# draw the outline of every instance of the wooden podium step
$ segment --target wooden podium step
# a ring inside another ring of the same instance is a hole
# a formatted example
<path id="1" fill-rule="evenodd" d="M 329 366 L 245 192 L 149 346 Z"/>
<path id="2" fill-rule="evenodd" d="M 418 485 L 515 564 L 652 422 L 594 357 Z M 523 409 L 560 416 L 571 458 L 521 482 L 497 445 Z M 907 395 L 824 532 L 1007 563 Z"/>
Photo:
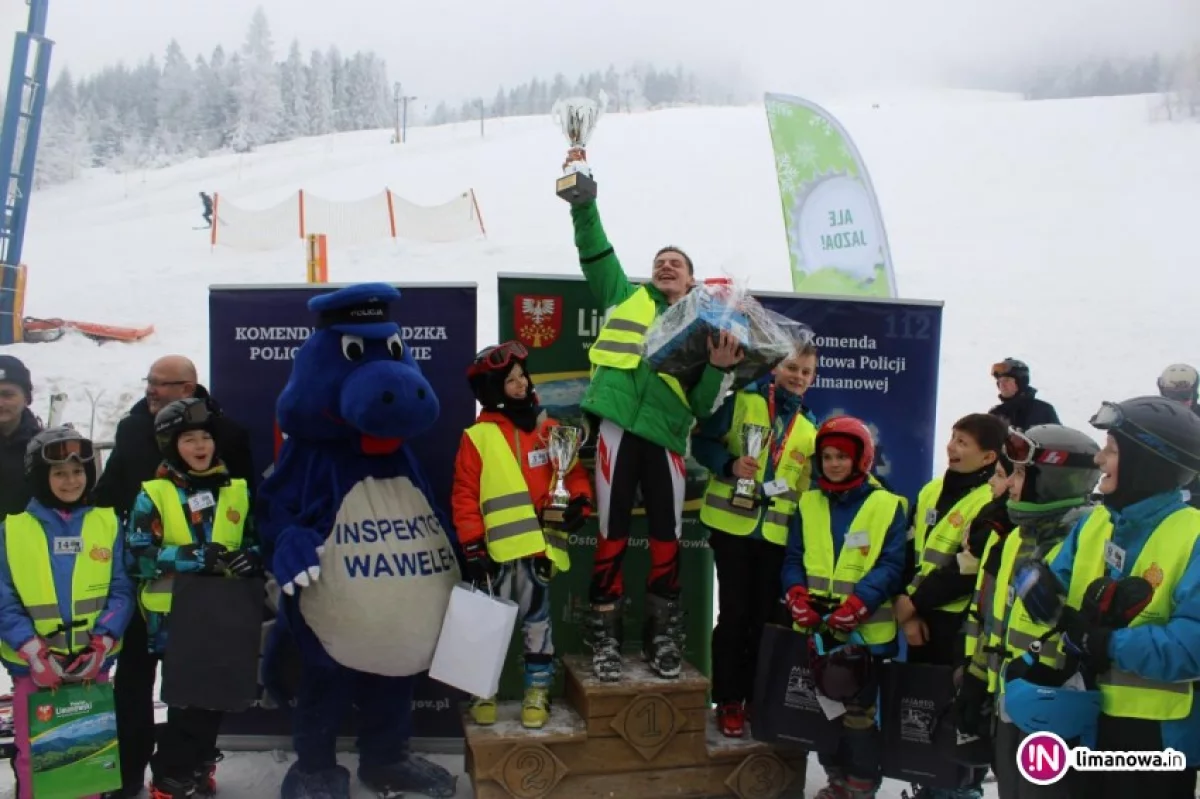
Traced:
<path id="1" fill-rule="evenodd" d="M 653 799 L 657 797 L 768 799 L 803 796 L 806 756 L 800 753 L 784 754 L 751 739 L 727 740 L 716 730 L 707 701 L 708 680 L 689 664 L 675 681 L 656 677 L 641 660 L 626 659 L 621 682 L 605 683 L 592 677 L 589 660 L 579 656 L 565 657 L 566 697 L 553 705 L 549 722 L 542 730 L 527 730 L 520 725 L 520 702 L 499 703 L 497 724 L 487 727 L 477 726 L 465 708 L 466 768 L 478 799 Z"/>

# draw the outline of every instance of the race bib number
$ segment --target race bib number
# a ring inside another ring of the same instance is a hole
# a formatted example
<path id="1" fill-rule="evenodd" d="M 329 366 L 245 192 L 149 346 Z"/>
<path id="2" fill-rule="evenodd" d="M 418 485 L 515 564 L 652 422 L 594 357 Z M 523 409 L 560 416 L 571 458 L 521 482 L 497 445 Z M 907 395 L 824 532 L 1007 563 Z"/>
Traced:
<path id="1" fill-rule="evenodd" d="M 64 554 L 78 554 L 82 552 L 82 537 L 54 537 L 53 550 L 55 555 Z"/>
<path id="2" fill-rule="evenodd" d="M 787 483 L 781 479 L 777 478 L 763 484 L 763 489 L 766 496 L 771 497 L 779 496 L 785 494 L 788 490 Z"/>
<path id="3" fill-rule="evenodd" d="M 1124 572 L 1125 557 L 1126 553 L 1122 548 L 1111 541 L 1106 541 L 1105 546 L 1104 558 L 1107 564 L 1118 571 Z"/>
<path id="4" fill-rule="evenodd" d="M 868 532 L 854 532 L 845 536 L 844 546 L 848 548 L 866 548 L 870 546 L 870 537 Z"/>
<path id="5" fill-rule="evenodd" d="M 530 468 L 537 468 L 547 465 L 549 461 L 547 450 L 543 449 L 535 450 L 528 453 L 528 464 Z"/>
<path id="6" fill-rule="evenodd" d="M 203 491 L 188 497 L 188 503 L 189 509 L 194 512 L 199 512 L 214 506 L 216 503 L 212 492 L 208 491 Z"/>

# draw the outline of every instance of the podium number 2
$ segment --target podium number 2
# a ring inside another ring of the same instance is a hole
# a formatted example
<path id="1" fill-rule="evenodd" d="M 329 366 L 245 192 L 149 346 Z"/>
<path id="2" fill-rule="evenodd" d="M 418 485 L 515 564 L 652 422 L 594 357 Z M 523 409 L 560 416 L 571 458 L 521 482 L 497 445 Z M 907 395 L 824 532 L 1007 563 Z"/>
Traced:
<path id="1" fill-rule="evenodd" d="M 522 791 L 527 792 L 541 792 L 548 786 L 548 780 L 540 777 L 548 764 L 546 759 L 541 752 L 535 750 L 523 753 L 517 761 L 516 766 L 518 772 L 522 774 Z"/>

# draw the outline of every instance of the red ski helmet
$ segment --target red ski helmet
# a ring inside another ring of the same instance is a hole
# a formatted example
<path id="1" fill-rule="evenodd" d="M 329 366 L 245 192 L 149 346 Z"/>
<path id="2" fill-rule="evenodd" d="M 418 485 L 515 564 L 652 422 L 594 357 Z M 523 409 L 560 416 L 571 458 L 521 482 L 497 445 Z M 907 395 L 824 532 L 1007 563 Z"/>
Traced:
<path id="1" fill-rule="evenodd" d="M 819 428 L 815 438 L 815 456 L 819 465 L 821 452 L 827 438 L 838 437 L 850 439 L 855 445 L 855 470 L 858 474 L 865 475 L 869 474 L 874 466 L 875 454 L 875 445 L 872 435 L 864 422 L 856 418 L 848 416 L 837 416 L 826 421 Z"/>

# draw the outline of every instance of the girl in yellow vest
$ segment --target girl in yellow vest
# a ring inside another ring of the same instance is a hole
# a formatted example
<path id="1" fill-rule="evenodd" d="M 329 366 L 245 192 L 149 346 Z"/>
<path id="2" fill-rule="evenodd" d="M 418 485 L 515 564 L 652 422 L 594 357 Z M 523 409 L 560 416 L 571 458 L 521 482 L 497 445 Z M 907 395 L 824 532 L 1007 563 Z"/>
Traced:
<path id="1" fill-rule="evenodd" d="M 132 576 L 140 582 L 139 601 L 146 620 L 151 653 L 161 657 L 169 647 L 170 580 L 179 572 L 252 577 L 263 573 L 256 540 L 251 535 L 248 492 L 245 480 L 231 478 L 217 451 L 212 433 L 214 418 L 204 398 L 190 398 L 170 403 L 155 417 L 155 437 L 164 459 L 154 480 L 145 483 L 131 510 L 127 533 Z M 215 745 L 224 713 L 193 707 L 169 707 L 167 724 L 157 735 L 157 747 L 151 761 L 150 799 L 165 799 L 214 793 L 216 763 L 221 757 Z"/>
<path id="2" fill-rule="evenodd" d="M 1013 534 L 992 543 L 987 559 L 996 561 L 994 585 L 986 594 L 979 611 L 989 619 L 987 640 L 979 639 L 956 698 L 956 722 L 960 733 L 985 736 L 994 728 L 992 768 L 996 773 L 1000 799 L 1067 799 L 1073 788 L 1071 776 L 1053 785 L 1037 786 L 1023 779 L 1017 768 L 1018 745 L 1033 730 L 1016 708 L 1011 708 L 1000 678 L 1009 662 L 1026 654 L 1051 629 L 1032 621 L 1012 589 L 1019 564 L 1052 561 L 1069 532 L 1088 511 L 1087 504 L 1101 474 L 1093 461 L 1100 447 L 1085 433 L 1059 425 L 1038 425 L 1023 433 L 1013 430 L 1005 443 L 1005 454 L 1014 467 L 1007 511 L 1016 528 Z M 1069 677 L 1068 664 L 1062 654 L 1059 637 L 1053 634 L 1040 644 L 1038 666 L 1025 676 L 1032 683 L 1041 678 L 1056 687 Z M 997 709 L 1000 718 L 992 720 Z"/>
<path id="3" fill-rule="evenodd" d="M 816 799 L 868 799 L 875 796 L 881 782 L 881 736 L 875 720 L 881 661 L 898 653 L 897 631 L 891 599 L 901 586 L 905 545 L 905 513 L 902 500 L 869 480 L 876 450 L 870 432 L 861 420 L 843 416 L 827 420 L 817 432 L 815 446 L 820 460 L 813 466 L 818 489 L 801 494 L 799 511 L 792 519 L 782 576 L 787 605 L 796 627 L 818 633 L 823 625 L 842 639 L 857 630 L 872 653 L 871 678 L 863 685 L 856 700 L 844 703 L 842 738 L 836 753 L 818 757 L 827 772 L 828 785 L 816 794 Z"/>
<path id="4" fill-rule="evenodd" d="M 1186 505 L 1180 490 L 1200 473 L 1200 420 L 1187 407 L 1161 397 L 1139 397 L 1119 403 L 1104 403 L 1090 423 L 1108 435 L 1095 460 L 1102 474 L 1098 488 L 1103 501 L 1073 530 L 1050 565 L 1033 564 L 1018 573 L 1019 594 L 1030 616 L 1063 631 L 1064 648 L 1077 655 L 1099 685 L 1101 702 L 1096 748 L 1105 751 L 1160 751 L 1169 747 L 1185 756 L 1187 768 L 1181 771 L 1112 771 L 1084 774 L 1087 797 L 1192 797 L 1200 758 L 1200 704 L 1194 696 L 1200 672 L 1200 511 Z"/>
<path id="5" fill-rule="evenodd" d="M 746 387 L 702 425 L 693 442 L 693 455 L 711 474 L 699 518 L 707 526 L 717 574 L 719 614 L 712 636 L 712 688 L 720 731 L 727 737 L 743 737 L 747 707 L 752 697 L 759 641 L 765 624 L 786 620 L 780 577 L 790 520 L 796 511 L 799 493 L 809 488 L 817 420 L 802 400 L 815 377 L 818 353 L 810 337 L 774 370 L 773 376 Z M 770 429 L 768 444 L 756 459 L 743 453 L 741 426 L 747 422 Z M 730 504 L 738 479 L 756 480 L 757 504 L 751 509 Z"/>
<path id="6" fill-rule="evenodd" d="M 17 799 L 33 797 L 29 742 L 28 696 L 39 689 L 53 689 L 65 682 L 106 681 L 118 646 L 135 606 L 133 587 L 122 566 L 124 549 L 114 512 L 89 506 L 89 497 L 97 479 L 92 442 L 69 427 L 42 431 L 31 439 L 24 454 L 24 471 L 32 496 L 24 512 L 7 517 L 0 529 L 0 655 L 14 685 L 12 706 L 16 754 L 13 760 Z"/>
<path id="7" fill-rule="evenodd" d="M 467 372 L 471 388 L 483 409 L 474 425 L 464 432 L 456 459 L 451 503 L 455 529 L 466 559 L 467 578 L 483 590 L 490 584 L 495 594 L 512 595 L 520 607 L 525 669 L 521 722 L 527 728 L 543 728 L 549 717 L 555 653 L 552 637 L 550 584 L 553 571 L 567 571 L 569 536 L 580 530 L 591 511 L 591 491 L 588 476 L 578 458 L 565 476 L 564 485 L 571 497 L 562 522 L 547 530 L 539 518 L 553 487 L 554 469 L 548 457 L 546 439 L 549 430 L 558 423 L 544 416 L 525 363 L 528 352 L 516 341 L 481 351 Z M 471 710 L 475 722 L 486 726 L 496 722 L 496 697 L 478 697 Z"/>

